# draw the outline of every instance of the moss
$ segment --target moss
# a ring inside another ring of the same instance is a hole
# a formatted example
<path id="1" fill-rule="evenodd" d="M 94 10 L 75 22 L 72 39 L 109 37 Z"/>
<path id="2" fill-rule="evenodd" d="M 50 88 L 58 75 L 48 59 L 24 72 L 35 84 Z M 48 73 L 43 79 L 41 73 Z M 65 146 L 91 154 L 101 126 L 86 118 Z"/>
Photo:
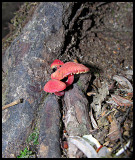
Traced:
<path id="1" fill-rule="evenodd" d="M 26 2 L 20 7 L 19 11 L 18 11 L 14 13 L 15 15 L 13 19 L 11 19 L 11 22 L 9 26 L 10 32 L 7 36 L 2 39 L 2 49 L 5 50 L 8 48 L 13 41 L 21 32 L 26 23 L 29 21 L 32 16 L 32 15 L 35 10 L 35 9 L 39 4 L 39 2 Z"/>
<path id="2" fill-rule="evenodd" d="M 20 155 L 17 156 L 17 158 L 36 158 L 36 154 L 35 147 L 39 144 L 38 140 L 39 136 L 39 131 L 35 126 L 35 128 L 32 132 L 28 137 L 26 141 L 27 143 L 27 147 L 25 147 L 23 151 L 20 152 Z M 32 147 L 31 148 L 30 150 L 28 146 Z"/>
<path id="3" fill-rule="evenodd" d="M 39 130 L 36 128 L 35 128 L 32 133 L 31 133 L 27 139 L 27 143 L 32 143 L 34 145 L 38 145 L 39 144 L 38 140 L 39 136 Z"/>
<path id="4" fill-rule="evenodd" d="M 19 158 L 30 158 L 31 154 L 32 156 L 32 151 L 29 151 L 27 147 L 25 147 L 23 151 L 21 151 L 19 156 L 16 157 Z"/>

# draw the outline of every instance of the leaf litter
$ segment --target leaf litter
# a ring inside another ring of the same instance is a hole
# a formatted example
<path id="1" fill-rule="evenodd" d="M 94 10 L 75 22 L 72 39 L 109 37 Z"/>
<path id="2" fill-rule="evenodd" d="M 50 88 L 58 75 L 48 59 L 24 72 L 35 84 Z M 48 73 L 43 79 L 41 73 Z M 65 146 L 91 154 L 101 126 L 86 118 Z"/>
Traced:
<path id="1" fill-rule="evenodd" d="M 133 104 L 132 99 L 133 97 L 131 84 L 126 78 L 121 76 L 115 75 L 112 80 L 113 82 L 113 86 L 110 91 L 109 84 L 105 81 L 101 82 L 101 86 L 97 90 L 96 94 L 92 94 L 87 96 L 93 96 L 93 100 L 91 104 L 90 103 L 90 108 L 89 115 L 91 120 L 91 124 L 93 129 L 90 135 L 76 136 L 67 136 L 68 141 L 69 145 L 73 146 L 68 149 L 72 149 L 76 151 L 71 155 L 68 157 L 81 158 L 85 157 L 90 158 L 96 158 L 103 157 L 110 158 L 125 157 L 129 157 L 132 155 L 133 149 L 132 145 L 133 143 L 132 137 L 133 137 L 132 133 L 133 125 Z M 120 84 L 124 87 L 120 88 L 118 84 Z M 119 83 L 114 83 L 114 79 L 117 82 Z M 80 152 L 77 152 L 77 150 L 80 151 Z M 80 154 L 81 151 L 82 154 Z M 123 88 L 125 87 L 126 89 Z"/>

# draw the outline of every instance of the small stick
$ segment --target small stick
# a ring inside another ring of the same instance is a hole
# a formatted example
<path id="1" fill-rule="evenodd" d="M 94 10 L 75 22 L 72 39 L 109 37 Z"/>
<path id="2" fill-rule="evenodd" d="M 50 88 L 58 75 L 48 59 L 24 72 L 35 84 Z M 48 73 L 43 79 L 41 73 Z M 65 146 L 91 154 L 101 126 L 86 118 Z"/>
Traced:
<path id="1" fill-rule="evenodd" d="M 14 101 L 13 102 L 2 107 L 2 110 L 4 110 L 10 107 L 23 102 L 23 99 L 19 99 Z"/>

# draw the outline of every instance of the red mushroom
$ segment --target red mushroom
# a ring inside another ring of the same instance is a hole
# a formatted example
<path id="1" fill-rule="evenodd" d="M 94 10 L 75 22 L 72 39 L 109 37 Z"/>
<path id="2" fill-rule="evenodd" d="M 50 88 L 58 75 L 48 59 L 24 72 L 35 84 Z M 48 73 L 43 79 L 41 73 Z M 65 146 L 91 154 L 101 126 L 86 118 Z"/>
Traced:
<path id="1" fill-rule="evenodd" d="M 54 72 L 51 76 L 52 80 L 48 81 L 44 87 L 44 91 L 48 92 L 53 93 L 58 96 L 60 96 L 64 95 L 64 91 L 62 90 L 66 89 L 66 87 L 73 83 L 74 79 L 74 74 L 84 73 L 90 71 L 88 70 L 90 69 L 85 66 L 81 64 L 73 62 L 68 62 L 64 64 L 63 62 L 57 59 L 51 64 L 51 68 L 55 68 L 56 66 L 57 70 L 57 71 Z M 68 80 L 65 83 L 61 81 L 60 80 L 68 76 Z"/>
<path id="2" fill-rule="evenodd" d="M 60 69 L 59 68 L 65 63 L 58 59 L 55 59 L 51 65 L 52 70 L 54 68 Z"/>
<path id="3" fill-rule="evenodd" d="M 60 68 L 53 73 L 51 74 L 51 78 L 54 79 L 60 80 L 70 75 L 82 73 L 85 73 L 89 71 L 89 68 L 88 68 L 82 64 L 77 63 L 73 62 L 68 62 L 64 64 L 60 67 Z"/>
<path id="4" fill-rule="evenodd" d="M 51 65 L 52 70 L 54 68 L 55 68 L 59 69 L 64 63 L 60 60 L 59 59 L 55 59 Z M 69 75 L 67 80 L 65 82 L 67 86 L 67 87 L 73 83 L 74 79 L 74 75 Z"/>
<path id="5" fill-rule="evenodd" d="M 64 95 L 64 91 L 62 90 L 66 89 L 66 84 L 64 82 L 54 79 L 53 80 L 49 80 L 44 87 L 44 91 L 51 93 L 53 93 L 57 95 L 58 96 L 63 96 Z"/>

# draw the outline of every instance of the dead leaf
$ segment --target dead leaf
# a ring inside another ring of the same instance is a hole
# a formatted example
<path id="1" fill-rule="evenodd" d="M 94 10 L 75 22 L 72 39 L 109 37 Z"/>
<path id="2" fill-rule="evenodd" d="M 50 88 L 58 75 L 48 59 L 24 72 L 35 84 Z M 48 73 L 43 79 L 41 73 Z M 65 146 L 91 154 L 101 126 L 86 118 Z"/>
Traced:
<path id="1" fill-rule="evenodd" d="M 115 105 L 116 106 L 120 106 L 111 98 L 109 98 L 107 102 L 106 100 L 106 103 Z"/>
<path id="2" fill-rule="evenodd" d="M 68 143 L 72 143 L 79 149 L 89 158 L 98 158 L 98 155 L 94 148 L 85 140 L 82 138 L 78 136 L 70 136 L 68 139 Z"/>
<path id="3" fill-rule="evenodd" d="M 133 92 L 133 88 L 131 84 L 126 78 L 122 76 L 115 75 L 114 74 L 113 79 L 119 83 L 123 88 L 120 89 L 128 92 Z"/>
<path id="4" fill-rule="evenodd" d="M 116 95 L 111 95 L 112 99 L 120 106 L 128 106 L 129 107 L 133 105 L 133 102 L 120 96 Z"/>
<path id="5" fill-rule="evenodd" d="M 120 138 L 119 135 L 119 130 L 117 125 L 114 119 L 111 123 L 110 131 L 109 132 L 108 136 L 111 142 L 114 142 Z"/>
<path id="6" fill-rule="evenodd" d="M 93 97 L 93 101 L 91 105 L 94 110 L 96 114 L 96 117 L 97 119 L 99 114 L 100 116 L 102 109 L 101 103 L 105 100 L 106 97 L 109 93 L 108 86 L 107 82 L 103 82 L 102 87 L 98 89 L 98 93 Z"/>

